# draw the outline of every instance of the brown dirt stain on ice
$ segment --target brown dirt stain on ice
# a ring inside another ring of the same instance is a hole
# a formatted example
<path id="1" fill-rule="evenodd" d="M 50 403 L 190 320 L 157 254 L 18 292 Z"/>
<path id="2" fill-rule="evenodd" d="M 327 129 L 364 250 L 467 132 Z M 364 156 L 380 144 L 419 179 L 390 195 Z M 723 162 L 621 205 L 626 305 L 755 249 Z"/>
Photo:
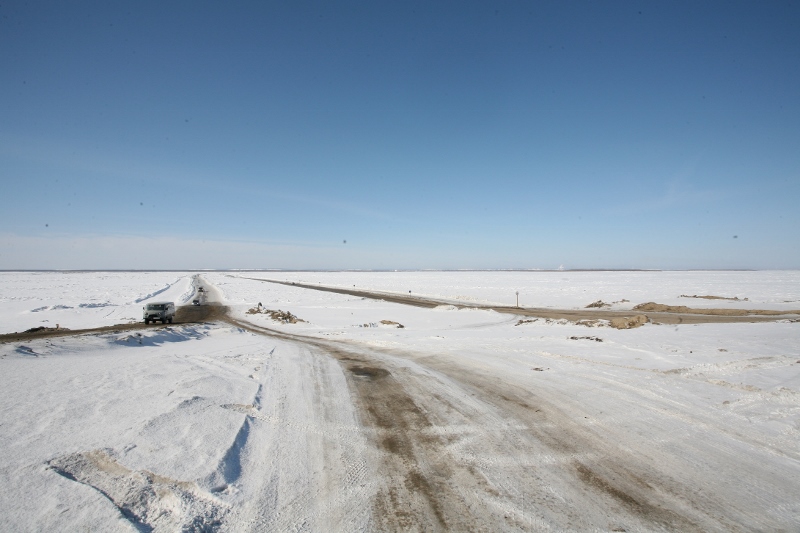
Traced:
<path id="1" fill-rule="evenodd" d="M 719 300 L 742 301 L 750 301 L 746 298 L 741 299 L 737 297 L 727 297 L 711 295 L 680 295 L 681 298 L 710 299 L 708 300 Z"/>
<path id="2" fill-rule="evenodd" d="M 228 307 L 214 303 L 208 303 L 203 305 L 191 305 L 177 306 L 173 324 L 157 324 L 147 325 L 140 321 L 124 324 L 119 324 L 94 328 L 77 329 L 57 328 L 33 328 L 24 332 L 17 332 L 0 335 L 0 344 L 43 338 L 51 338 L 91 334 L 99 334 L 169 327 L 175 325 L 208 322 L 222 320 L 228 315 Z"/>
<path id="3" fill-rule="evenodd" d="M 497 405 L 506 413 L 523 422 L 528 429 L 531 449 L 543 446 L 555 456 L 572 457 L 590 452 L 603 459 L 568 461 L 561 473 L 565 481 L 572 477 L 574 486 L 583 488 L 592 504 L 610 507 L 615 502 L 625 508 L 626 513 L 615 512 L 617 518 L 634 518 L 643 524 L 649 524 L 648 528 L 687 531 L 703 531 L 703 526 L 677 508 L 670 508 L 664 497 L 664 493 L 683 499 L 684 488 L 666 479 L 649 478 L 651 473 L 618 449 L 615 443 L 606 442 L 581 425 L 579 421 L 536 393 L 507 382 L 500 382 L 460 368 L 452 363 L 442 366 L 437 363 L 434 367 L 465 385 L 476 388 L 482 398 Z M 704 515 L 703 509 L 692 509 L 692 514 Z"/>
<path id="4" fill-rule="evenodd" d="M 375 499 L 376 518 L 381 522 L 380 530 L 444 530 L 451 523 L 446 517 L 442 500 L 447 491 L 437 484 L 430 472 L 425 472 L 421 466 L 426 462 L 419 459 L 428 452 L 427 446 L 434 444 L 422 437 L 422 432 L 432 426 L 425 413 L 388 369 L 381 367 L 376 361 L 363 359 L 357 355 L 328 346 L 326 351 L 338 359 L 346 371 L 349 384 L 357 394 L 357 402 L 364 416 L 363 422 L 374 429 L 376 446 L 383 451 L 381 470 L 385 475 L 386 483 Z"/>
<path id="5" fill-rule="evenodd" d="M 565 320 L 576 322 L 591 320 L 610 320 L 616 318 L 630 318 L 630 311 L 613 311 L 600 308 L 568 309 L 560 309 L 502 306 L 495 306 L 472 303 L 466 306 L 451 302 L 418 296 L 334 287 L 256 278 L 244 278 L 261 282 L 285 285 L 305 289 L 342 294 L 425 308 L 434 308 L 441 305 L 452 305 L 457 308 L 467 307 L 492 310 L 497 312 L 556 320 Z M 800 315 L 800 310 L 775 311 L 771 310 L 695 309 L 682 306 L 669 306 L 650 302 L 633 307 L 641 314 L 645 314 L 652 323 L 663 324 L 689 324 L 712 323 L 775 321 L 792 315 Z"/>
<path id="6" fill-rule="evenodd" d="M 746 309 L 730 309 L 708 308 L 692 308 L 685 306 L 675 306 L 660 304 L 653 302 L 648 302 L 634 306 L 633 310 L 648 312 L 671 313 L 680 314 L 707 315 L 717 317 L 735 317 L 758 316 L 774 316 L 795 315 L 800 314 L 800 310 L 788 310 L 784 311 L 772 310 Z"/>
<path id="7" fill-rule="evenodd" d="M 613 318 L 609 321 L 609 325 L 613 328 L 618 329 L 630 329 L 639 327 L 651 321 L 649 319 L 646 315 L 639 314 L 631 317 L 623 317 Z"/>

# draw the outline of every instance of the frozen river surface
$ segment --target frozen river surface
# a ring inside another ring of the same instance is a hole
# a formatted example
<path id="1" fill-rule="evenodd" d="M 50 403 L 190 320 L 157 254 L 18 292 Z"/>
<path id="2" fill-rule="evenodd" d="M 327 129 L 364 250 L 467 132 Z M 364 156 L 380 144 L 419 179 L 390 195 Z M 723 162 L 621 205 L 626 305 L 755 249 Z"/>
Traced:
<path id="1" fill-rule="evenodd" d="M 800 322 L 790 318 L 760 324 L 647 325 L 626 331 L 445 305 L 429 309 L 260 281 L 256 278 L 433 298 L 463 305 L 514 305 L 518 291 L 521 306 L 577 309 L 600 300 L 621 311 L 645 302 L 701 308 L 792 310 L 800 309 L 800 272 L 556 272 L 220 273 L 0 273 L 0 334 L 36 327 L 92 328 L 140 321 L 141 306 L 150 301 L 189 302 L 201 284 L 211 300 L 227 306 L 224 320 L 0 343 L 0 482 L 0 513 L 8 530 L 201 531 L 388 531 L 484 530 L 667 531 L 800 530 Z M 287 311 L 303 321 L 275 320 L 276 314 L 247 312 L 261 303 L 263 310 Z"/>

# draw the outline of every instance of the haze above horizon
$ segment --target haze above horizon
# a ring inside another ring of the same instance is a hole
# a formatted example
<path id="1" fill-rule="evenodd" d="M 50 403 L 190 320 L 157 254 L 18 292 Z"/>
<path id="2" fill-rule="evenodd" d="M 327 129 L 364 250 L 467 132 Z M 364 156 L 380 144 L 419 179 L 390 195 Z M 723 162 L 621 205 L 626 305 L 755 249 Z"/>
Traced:
<path id="1" fill-rule="evenodd" d="M 611 2 L 448 2 L 358 3 L 263 2 L 23 3 L 0 4 L 0 269 L 203 269 L 372 270 L 413 269 L 800 269 L 800 31 L 800 4 L 792 2 Z"/>

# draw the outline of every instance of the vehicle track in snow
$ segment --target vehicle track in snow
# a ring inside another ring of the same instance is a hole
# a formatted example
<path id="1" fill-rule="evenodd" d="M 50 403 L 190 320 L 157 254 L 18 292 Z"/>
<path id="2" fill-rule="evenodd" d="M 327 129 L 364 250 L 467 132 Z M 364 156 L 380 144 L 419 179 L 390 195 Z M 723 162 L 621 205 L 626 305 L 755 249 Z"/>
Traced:
<path id="1" fill-rule="evenodd" d="M 348 295 L 425 308 L 434 308 L 441 305 L 453 305 L 459 308 L 480 308 L 508 314 L 555 320 L 566 320 L 575 322 L 585 320 L 610 320 L 614 318 L 624 318 L 639 314 L 647 316 L 650 321 L 657 324 L 693 324 L 716 323 L 769 322 L 789 319 L 800 320 L 800 311 L 742 310 L 720 309 L 690 309 L 686 312 L 676 311 L 614 311 L 598 309 L 561 309 L 497 306 L 473 303 L 466 305 L 455 302 L 422 297 L 300 283 L 256 278 L 242 278 L 255 281 L 278 284 L 300 288 Z M 141 322 L 130 323 L 75 330 L 48 328 L 30 332 L 17 332 L 0 335 L 0 344 L 34 339 L 137 330 L 166 326 L 157 324 L 147 325 Z M 201 299 L 201 305 L 177 306 L 174 324 L 209 322 L 223 319 L 227 312 L 225 306 L 208 302 L 208 293 L 195 291 L 193 298 Z"/>
<path id="2" fill-rule="evenodd" d="M 646 315 L 651 322 L 661 324 L 694 324 L 717 323 L 766 322 L 790 319 L 795 320 L 800 319 L 800 310 L 776 311 L 770 310 L 717 309 L 713 308 L 703 309 L 687 308 L 683 310 L 673 307 L 656 304 L 651 305 L 658 311 L 634 310 L 617 311 L 587 308 L 581 309 L 563 309 L 499 306 L 476 303 L 465 304 L 457 302 L 424 297 L 345 288 L 274 280 L 259 278 L 241 277 L 251 280 L 325 292 L 329 292 L 425 308 L 434 308 L 441 305 L 452 305 L 458 308 L 474 308 L 490 310 L 502 313 L 555 320 L 566 320 L 574 322 L 586 320 L 610 320 L 616 318 L 627 318 L 636 315 Z"/>
<path id="3" fill-rule="evenodd" d="M 524 530 L 535 526 L 574 530 L 594 529 L 703 531 L 736 529 L 739 524 L 726 518 L 723 504 L 698 492 L 680 479 L 651 466 L 645 458 L 627 452 L 583 423 L 582 413 L 563 409 L 555 402 L 515 384 L 504 382 L 441 358 L 366 348 L 354 342 L 325 340 L 278 331 L 229 317 L 224 321 L 254 333 L 305 344 L 336 358 L 343 368 L 364 425 L 378 454 L 378 464 L 373 466 L 383 485 L 372 503 L 377 531 Z"/>
<path id="4" fill-rule="evenodd" d="M 373 502 L 378 530 L 521 530 L 551 528 L 562 530 L 671 531 L 745 530 L 782 528 L 787 523 L 768 514 L 745 510 L 749 499 L 763 499 L 777 508 L 788 505 L 780 495 L 789 493 L 795 488 L 791 476 L 763 470 L 750 455 L 774 453 L 760 443 L 743 441 L 725 431 L 724 422 L 715 424 L 707 413 L 695 414 L 685 405 L 677 417 L 673 400 L 620 382 L 612 391 L 615 404 L 632 404 L 663 419 L 665 428 L 679 424 L 683 431 L 701 438 L 676 441 L 673 447 L 691 454 L 686 458 L 669 447 L 652 446 L 648 435 L 635 434 L 629 443 L 625 428 L 597 422 L 591 409 L 551 386 L 537 391 L 524 381 L 504 379 L 455 358 L 367 346 L 356 341 L 320 339 L 259 326 L 228 316 L 225 321 L 249 331 L 309 345 L 340 361 L 363 422 L 380 457 L 377 469 L 385 483 Z M 731 469 L 741 469 L 753 482 L 741 482 Z M 691 467 L 694 462 L 709 463 L 701 469 Z M 413 303 L 432 308 L 433 302 Z"/>
<path id="5" fill-rule="evenodd" d="M 150 325 L 138 322 L 119 324 L 94 328 L 73 329 L 61 328 L 45 328 L 37 331 L 27 332 L 17 332 L 0 335 L 0 344 L 26 341 L 35 339 L 50 338 L 90 334 L 98 334 L 163 328 L 175 325 L 209 322 L 222 320 L 226 316 L 227 308 L 221 305 L 212 303 L 204 303 L 203 305 L 192 305 L 176 306 L 176 313 L 172 324 L 155 324 Z M 194 297 L 201 296 L 205 302 L 205 296 L 196 292 Z"/>
<path id="6" fill-rule="evenodd" d="M 770 500 L 771 492 L 791 493 L 794 486 L 784 477 L 759 470 L 738 439 L 724 446 L 717 442 L 679 445 L 696 452 L 701 461 L 719 453 L 725 458 L 715 463 L 729 469 L 736 463 L 755 480 L 740 490 L 732 485 L 714 493 L 714 484 L 689 468 L 691 462 L 658 448 L 652 450 L 618 442 L 622 430 L 591 421 L 591 410 L 549 386 L 533 390 L 523 381 L 504 379 L 451 357 L 372 347 L 357 342 L 322 339 L 259 326 L 232 316 L 228 308 L 219 304 L 216 290 L 208 285 L 206 305 L 180 307 L 176 322 L 221 321 L 253 333 L 302 345 L 316 353 L 335 358 L 342 368 L 364 431 L 374 450 L 366 465 L 379 488 L 370 502 L 375 531 L 512 530 L 546 529 L 569 530 L 676 530 L 687 531 L 779 529 L 787 524 L 767 514 L 737 510 L 725 497 L 750 495 L 771 506 L 785 506 L 785 502 Z M 612 390 L 618 402 L 633 402 L 647 398 L 652 405 L 676 406 L 665 399 L 656 401 L 640 391 L 618 386 Z M 61 336 L 153 327 L 140 324 L 58 332 Z M 682 409 L 682 422 L 688 428 L 710 423 Z M 294 513 L 310 513 L 310 504 L 299 503 Z"/>

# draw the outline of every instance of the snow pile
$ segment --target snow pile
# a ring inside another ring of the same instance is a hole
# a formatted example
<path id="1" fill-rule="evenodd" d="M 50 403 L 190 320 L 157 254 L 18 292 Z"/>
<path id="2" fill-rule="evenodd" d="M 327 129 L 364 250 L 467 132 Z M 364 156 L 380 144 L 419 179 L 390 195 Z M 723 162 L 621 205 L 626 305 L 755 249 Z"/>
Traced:
<path id="1" fill-rule="evenodd" d="M 269 316 L 272 320 L 284 323 L 295 324 L 299 322 L 305 322 L 305 321 L 297 317 L 290 312 L 279 310 L 272 310 L 261 307 L 252 307 L 245 312 L 249 315 L 261 314 Z"/>

